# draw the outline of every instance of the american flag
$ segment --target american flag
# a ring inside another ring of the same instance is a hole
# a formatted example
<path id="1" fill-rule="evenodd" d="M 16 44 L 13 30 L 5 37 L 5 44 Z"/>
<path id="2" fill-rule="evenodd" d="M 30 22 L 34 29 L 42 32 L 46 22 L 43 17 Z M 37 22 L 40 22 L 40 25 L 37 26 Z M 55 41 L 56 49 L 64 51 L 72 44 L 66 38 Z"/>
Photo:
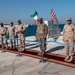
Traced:
<path id="1" fill-rule="evenodd" d="M 50 15 L 51 19 L 56 22 L 57 25 L 59 23 L 55 13 L 52 9 L 52 11 Z"/>

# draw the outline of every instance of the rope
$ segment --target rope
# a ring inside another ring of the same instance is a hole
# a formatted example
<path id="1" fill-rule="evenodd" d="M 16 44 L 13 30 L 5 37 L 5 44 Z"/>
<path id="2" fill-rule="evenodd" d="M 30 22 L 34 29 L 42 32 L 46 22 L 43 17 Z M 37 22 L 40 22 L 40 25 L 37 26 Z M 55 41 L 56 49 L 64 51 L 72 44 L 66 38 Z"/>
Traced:
<path id="1" fill-rule="evenodd" d="M 62 45 L 63 46 L 67 46 L 71 48 L 75 48 L 75 46 L 73 46 L 59 42 L 56 41 L 56 39 L 47 41 L 43 41 L 43 42 L 42 41 L 34 40 L 24 40 L 17 38 L 4 38 L 2 39 L 8 40 L 16 40 L 14 41 L 20 40 L 24 42 L 33 42 L 42 43 L 47 43 L 51 42 Z M 1 39 L 3 38 L 0 38 Z"/>

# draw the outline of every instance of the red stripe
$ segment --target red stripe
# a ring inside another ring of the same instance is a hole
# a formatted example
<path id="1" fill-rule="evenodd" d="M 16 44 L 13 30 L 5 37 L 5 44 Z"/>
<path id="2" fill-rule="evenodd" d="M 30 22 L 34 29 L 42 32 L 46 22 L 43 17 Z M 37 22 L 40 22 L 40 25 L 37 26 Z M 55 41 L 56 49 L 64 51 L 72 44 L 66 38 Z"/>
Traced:
<path id="1" fill-rule="evenodd" d="M 59 23 L 56 17 L 56 15 L 53 10 L 52 13 L 50 15 L 51 19 L 55 21 L 57 25 Z"/>

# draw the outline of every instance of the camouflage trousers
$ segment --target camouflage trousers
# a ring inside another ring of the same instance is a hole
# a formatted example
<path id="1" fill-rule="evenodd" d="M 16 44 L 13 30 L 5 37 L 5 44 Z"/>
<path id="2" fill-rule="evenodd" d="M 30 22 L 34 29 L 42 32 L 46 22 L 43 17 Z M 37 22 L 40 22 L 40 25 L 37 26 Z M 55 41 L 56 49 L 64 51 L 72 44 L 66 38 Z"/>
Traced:
<path id="1" fill-rule="evenodd" d="M 1 43 L 2 48 L 4 48 L 4 43 L 6 47 L 8 47 L 8 43 L 6 39 L 6 36 L 4 35 L 0 35 Z"/>
<path id="2" fill-rule="evenodd" d="M 20 44 L 20 48 L 22 48 L 18 50 L 24 50 L 25 48 L 25 37 L 23 36 L 18 36 L 18 37 Z"/>
<path id="3" fill-rule="evenodd" d="M 11 47 L 16 47 L 16 43 L 14 38 L 16 37 L 13 36 L 8 37 L 10 38 L 10 41 Z"/>
<path id="4" fill-rule="evenodd" d="M 71 55 L 69 56 L 74 55 L 74 48 L 73 48 L 75 43 L 74 43 L 73 39 L 68 39 L 70 40 L 66 40 L 63 42 L 67 45 L 69 45 L 64 47 L 64 48 L 66 52 L 66 54 Z"/>
<path id="5" fill-rule="evenodd" d="M 46 50 L 46 39 L 42 38 L 38 39 L 38 40 L 41 52 L 44 54 Z"/>

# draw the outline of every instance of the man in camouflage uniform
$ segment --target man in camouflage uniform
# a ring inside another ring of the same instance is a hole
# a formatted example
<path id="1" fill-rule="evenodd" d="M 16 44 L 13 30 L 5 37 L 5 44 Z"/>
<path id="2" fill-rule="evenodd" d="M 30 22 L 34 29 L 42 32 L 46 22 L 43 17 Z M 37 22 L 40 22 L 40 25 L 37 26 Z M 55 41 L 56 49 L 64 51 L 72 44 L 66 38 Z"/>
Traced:
<path id="1" fill-rule="evenodd" d="M 15 29 L 15 25 L 14 27 L 13 22 L 10 22 L 10 24 L 8 28 L 8 32 L 7 33 L 9 34 L 9 38 L 12 39 L 10 41 L 11 45 L 10 49 L 13 49 L 11 48 L 15 49 L 16 47 L 15 40 L 14 39 L 16 35 Z"/>
<path id="2" fill-rule="evenodd" d="M 6 27 L 4 27 L 3 23 L 0 23 L 0 35 L 2 48 L 4 48 L 4 42 L 5 40 L 6 50 L 8 48 L 8 44 L 6 39 L 4 38 L 6 38 L 6 34 L 7 32 Z"/>
<path id="3" fill-rule="evenodd" d="M 66 55 L 67 55 L 65 59 L 65 61 L 70 62 L 73 60 L 74 56 L 74 47 L 73 49 L 74 45 L 75 35 L 75 27 L 72 23 L 72 19 L 71 18 L 67 18 L 67 23 L 64 27 L 63 32 L 63 40 L 66 46 L 65 47 Z"/>
<path id="4" fill-rule="evenodd" d="M 24 24 L 21 23 L 21 20 L 17 20 L 18 24 L 16 27 L 16 32 L 18 35 L 19 40 L 20 38 L 20 47 L 19 51 L 24 51 L 25 47 L 25 37 L 24 33 L 25 29 L 26 29 Z"/>
<path id="5" fill-rule="evenodd" d="M 48 28 L 46 24 L 43 23 L 43 19 L 41 18 L 39 18 L 39 24 L 37 26 L 36 37 L 39 42 L 39 46 L 40 46 L 41 53 L 40 53 L 37 55 L 44 54 L 45 54 L 46 48 L 46 40 L 48 32 Z"/>

